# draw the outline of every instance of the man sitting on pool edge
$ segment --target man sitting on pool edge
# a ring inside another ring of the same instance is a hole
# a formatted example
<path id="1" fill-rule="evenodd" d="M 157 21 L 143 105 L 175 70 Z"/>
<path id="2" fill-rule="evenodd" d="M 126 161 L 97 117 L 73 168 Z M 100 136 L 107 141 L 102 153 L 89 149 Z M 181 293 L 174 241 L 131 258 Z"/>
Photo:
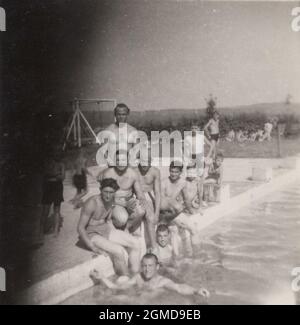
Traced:
<path id="1" fill-rule="evenodd" d="M 112 222 L 111 216 L 114 205 L 114 196 L 119 187 L 115 179 L 108 178 L 101 181 L 101 193 L 91 197 L 85 202 L 82 208 L 80 219 L 78 223 L 78 232 L 81 239 L 89 249 L 98 254 L 104 251 L 110 255 L 112 259 L 116 273 L 120 275 L 127 275 L 128 273 L 127 262 L 124 253 L 124 247 L 128 252 L 129 265 L 133 274 L 137 273 L 139 269 L 140 249 L 138 239 L 130 234 L 115 228 Z"/>
<path id="2" fill-rule="evenodd" d="M 189 285 L 185 284 L 179 284 L 165 277 L 158 274 L 159 266 L 159 262 L 157 256 L 151 253 L 146 253 L 143 257 L 141 261 L 141 272 L 135 275 L 131 279 L 125 276 L 119 277 L 115 283 L 108 279 L 100 275 L 97 270 L 93 270 L 90 275 L 93 280 L 96 284 L 100 282 L 104 283 L 109 289 L 126 290 L 136 285 L 139 289 L 145 289 L 151 291 L 161 289 L 165 289 L 173 291 L 183 295 L 191 295 L 196 294 L 208 298 L 210 294 L 208 290 L 204 288 L 197 289 Z"/>

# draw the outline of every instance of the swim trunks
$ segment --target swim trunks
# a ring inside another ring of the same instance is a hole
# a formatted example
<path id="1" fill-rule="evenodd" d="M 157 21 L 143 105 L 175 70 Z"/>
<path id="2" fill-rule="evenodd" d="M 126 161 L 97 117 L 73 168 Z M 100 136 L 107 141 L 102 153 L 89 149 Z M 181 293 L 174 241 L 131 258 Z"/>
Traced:
<path id="1" fill-rule="evenodd" d="M 111 226 L 109 223 L 105 222 L 102 223 L 94 225 L 89 225 L 86 227 L 86 231 L 88 236 L 90 239 L 95 236 L 100 235 L 100 236 L 105 238 L 108 239 L 111 231 Z"/>
<path id="2" fill-rule="evenodd" d="M 212 134 L 210 135 L 211 139 L 217 142 L 218 142 L 220 136 L 219 133 L 215 133 L 217 134 Z"/>
<path id="3" fill-rule="evenodd" d="M 49 205 L 53 204 L 52 203 L 56 206 L 60 205 L 64 200 L 63 197 L 63 185 L 62 181 L 49 181 L 45 180 L 43 186 L 43 191 L 42 204 Z"/>

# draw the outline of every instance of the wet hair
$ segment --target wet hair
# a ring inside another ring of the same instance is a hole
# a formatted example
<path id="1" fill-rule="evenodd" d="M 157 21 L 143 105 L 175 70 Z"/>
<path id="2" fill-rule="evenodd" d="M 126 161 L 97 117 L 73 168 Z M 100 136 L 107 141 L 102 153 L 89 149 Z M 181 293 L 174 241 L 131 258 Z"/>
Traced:
<path id="1" fill-rule="evenodd" d="M 155 254 L 151 253 L 147 253 L 142 257 L 141 261 L 143 261 L 145 259 L 154 259 L 157 265 L 159 264 L 159 262 L 158 258 Z"/>
<path id="2" fill-rule="evenodd" d="M 119 185 L 118 185 L 116 180 L 111 178 L 107 178 L 103 179 L 100 183 L 100 188 L 101 190 L 107 187 L 109 187 L 115 190 L 116 192 L 119 188 Z"/>
<path id="3" fill-rule="evenodd" d="M 169 169 L 178 168 L 181 172 L 183 169 L 183 165 L 181 161 L 172 161 L 170 164 Z"/>
<path id="4" fill-rule="evenodd" d="M 168 231 L 166 232 L 170 233 L 170 231 L 167 225 L 165 224 L 160 224 L 157 226 L 156 233 L 157 235 L 159 232 L 163 232 Z"/>
<path id="5" fill-rule="evenodd" d="M 127 110 L 128 115 L 130 112 L 130 110 L 126 104 L 122 103 L 118 103 L 114 109 L 114 114 L 116 115 L 118 109 L 121 108 L 126 108 Z"/>

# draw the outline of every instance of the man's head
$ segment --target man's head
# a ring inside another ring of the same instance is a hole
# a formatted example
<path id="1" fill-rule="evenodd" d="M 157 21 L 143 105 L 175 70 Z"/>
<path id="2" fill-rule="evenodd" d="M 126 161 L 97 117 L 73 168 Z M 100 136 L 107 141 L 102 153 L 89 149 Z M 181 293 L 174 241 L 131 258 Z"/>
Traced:
<path id="1" fill-rule="evenodd" d="M 170 231 L 167 225 L 163 224 L 159 224 L 161 225 L 158 225 L 156 232 L 157 241 L 158 245 L 162 247 L 166 247 L 169 244 L 170 240 Z"/>
<path id="2" fill-rule="evenodd" d="M 119 187 L 116 180 L 111 178 L 107 178 L 102 180 L 100 185 L 101 195 L 102 200 L 107 203 L 111 203 L 114 199 L 115 193 L 119 188 Z"/>
<path id="3" fill-rule="evenodd" d="M 115 169 L 120 172 L 125 172 L 125 171 L 128 167 L 128 152 L 125 150 L 117 150 L 115 155 L 116 155 L 115 159 L 116 157 L 115 163 L 116 161 Z"/>
<path id="4" fill-rule="evenodd" d="M 219 118 L 219 114 L 216 110 L 213 114 L 213 118 L 214 120 L 218 120 Z"/>
<path id="5" fill-rule="evenodd" d="M 145 280 L 150 280 L 156 275 L 159 268 L 159 264 L 157 256 L 151 253 L 148 253 L 144 255 L 141 261 L 141 271 L 142 275 Z"/>
<path id="6" fill-rule="evenodd" d="M 117 124 L 121 123 L 125 123 L 127 122 L 127 118 L 129 114 L 130 111 L 127 105 L 123 103 L 118 103 L 114 110 L 114 112 Z"/>
<path id="7" fill-rule="evenodd" d="M 199 133 L 200 129 L 200 128 L 196 122 L 192 122 L 194 123 L 191 123 L 191 127 L 192 135 L 196 135 L 198 131 Z"/>
<path id="8" fill-rule="evenodd" d="M 219 152 L 220 153 L 217 153 L 215 158 L 215 162 L 218 167 L 221 166 L 222 162 L 223 162 L 224 158 L 223 154 Z"/>
<path id="9" fill-rule="evenodd" d="M 178 161 L 172 161 L 169 168 L 170 177 L 171 181 L 175 181 L 179 179 L 183 169 L 183 165 L 182 162 Z"/>

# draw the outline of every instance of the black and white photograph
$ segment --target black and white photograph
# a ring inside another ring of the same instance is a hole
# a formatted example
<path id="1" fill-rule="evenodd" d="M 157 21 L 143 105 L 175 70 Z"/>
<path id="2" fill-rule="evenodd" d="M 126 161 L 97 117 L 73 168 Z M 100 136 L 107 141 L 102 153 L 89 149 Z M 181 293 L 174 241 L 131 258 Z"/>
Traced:
<path id="1" fill-rule="evenodd" d="M 99 316 L 100 320 L 118 318 L 107 306 L 138 305 L 181 306 L 224 305 L 300 305 L 300 1 L 104 0 L 0 0 L 0 305 L 95 305 L 105 307 Z M 194 309 L 193 319 L 201 318 Z"/>

